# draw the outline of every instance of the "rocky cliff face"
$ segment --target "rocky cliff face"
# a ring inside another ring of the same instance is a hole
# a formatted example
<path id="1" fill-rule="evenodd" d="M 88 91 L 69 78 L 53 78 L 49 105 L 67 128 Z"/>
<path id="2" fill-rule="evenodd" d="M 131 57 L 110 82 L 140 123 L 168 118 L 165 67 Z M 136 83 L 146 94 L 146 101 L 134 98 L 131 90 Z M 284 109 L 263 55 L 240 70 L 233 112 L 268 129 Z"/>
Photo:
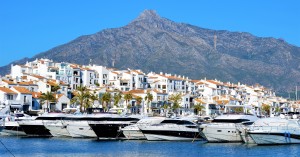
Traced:
<path id="1" fill-rule="evenodd" d="M 42 53 L 38 54 L 31 59 L 24 59 L 16 63 L 23 63 L 27 60 L 44 57 L 52 59 L 58 62 L 62 61 L 83 64 L 88 64 L 91 58 L 93 63 L 110 67 L 113 66 L 120 69 L 133 68 L 141 69 L 146 72 L 152 71 L 157 72 L 166 72 L 174 74 L 184 75 L 194 79 L 208 78 L 212 79 L 216 78 L 223 81 L 240 82 L 250 84 L 258 83 L 278 91 L 286 91 L 292 89 L 300 80 L 300 48 L 289 44 L 282 40 L 271 38 L 263 38 L 254 36 L 248 33 L 240 32 L 231 32 L 223 30 L 212 30 L 202 28 L 188 24 L 174 22 L 165 18 L 161 17 L 152 10 L 145 10 L 140 16 L 124 27 L 111 29 L 107 29 L 91 35 L 82 36 L 68 43 L 61 45 Z M 8 65 L 0 68 L 1 74 L 9 73 Z M 216 37 L 216 49 L 213 43 Z"/>

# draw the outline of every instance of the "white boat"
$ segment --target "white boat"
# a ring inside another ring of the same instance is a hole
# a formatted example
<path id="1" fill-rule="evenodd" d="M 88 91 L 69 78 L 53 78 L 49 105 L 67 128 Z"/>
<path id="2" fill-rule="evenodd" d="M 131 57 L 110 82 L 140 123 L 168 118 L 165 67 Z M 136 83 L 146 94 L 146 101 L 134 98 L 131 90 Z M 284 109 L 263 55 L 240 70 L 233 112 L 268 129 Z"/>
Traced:
<path id="1" fill-rule="evenodd" d="M 146 138 L 142 132 L 139 128 L 138 126 L 141 125 L 150 125 L 157 124 L 164 120 L 166 118 L 162 117 L 147 117 L 140 120 L 135 124 L 127 126 L 121 129 L 123 133 L 126 138 L 126 139 L 133 140 L 139 140 L 146 139 Z"/>
<path id="2" fill-rule="evenodd" d="M 59 114 L 53 117 L 44 117 L 42 121 L 45 127 L 48 129 L 52 136 L 57 137 L 70 137 L 70 135 L 67 129 L 66 130 L 66 125 L 63 124 L 63 120 L 69 115 L 66 114 Z"/>
<path id="3" fill-rule="evenodd" d="M 121 129 L 127 126 L 132 125 L 138 122 L 142 117 L 143 116 L 130 116 L 126 117 L 113 114 L 111 114 L 117 117 L 111 117 L 103 120 L 97 121 L 90 121 L 88 122 L 90 126 L 93 130 L 99 139 L 125 139 L 125 137 Z"/>
<path id="4" fill-rule="evenodd" d="M 249 110 L 249 106 L 233 105 L 226 105 L 225 113 L 222 115 L 216 117 L 211 123 L 203 124 L 199 126 L 199 130 L 201 133 L 202 137 L 206 139 L 209 142 L 243 142 L 242 133 L 246 125 L 242 125 L 244 124 L 248 124 L 247 125 L 251 124 L 259 118 L 254 114 L 246 114 Z M 241 108 L 244 110 L 239 113 L 234 113 L 232 112 L 238 110 L 236 108 Z"/>
<path id="5" fill-rule="evenodd" d="M 3 120 L 3 125 L 4 127 L 1 133 L 0 133 L 1 135 L 12 136 L 26 136 L 26 134 L 23 130 L 22 127 L 19 126 L 18 121 L 22 121 L 31 120 L 35 119 L 37 117 L 32 117 L 23 113 L 15 113 L 11 115 L 7 115 Z"/>
<path id="6" fill-rule="evenodd" d="M 196 123 L 197 119 L 193 118 L 182 118 L 180 119 L 166 119 L 159 123 L 160 124 L 146 125 L 138 125 L 138 126 L 147 139 L 147 140 L 154 141 L 159 141 L 163 140 L 172 141 L 187 141 L 200 140 L 201 136 L 199 135 L 198 126 Z"/>
<path id="7" fill-rule="evenodd" d="M 61 113 L 46 113 L 42 115 L 35 118 L 34 120 L 18 121 L 18 123 L 22 128 L 26 134 L 28 136 L 32 136 L 47 137 L 51 137 L 53 136 L 50 131 L 44 124 L 45 123 L 51 123 L 54 121 L 61 120 L 66 117 L 66 115 Z"/>
<path id="8" fill-rule="evenodd" d="M 102 121 L 107 119 L 111 117 L 115 117 L 115 116 L 119 117 L 119 115 L 113 114 L 109 114 L 101 113 L 99 114 L 95 114 L 79 115 L 69 116 L 63 120 L 63 125 L 67 127 L 66 128 L 71 137 L 76 138 L 96 138 L 97 136 L 93 130 L 90 126 L 88 122 L 89 121 Z"/>
<path id="9" fill-rule="evenodd" d="M 247 132 L 252 138 L 255 142 L 255 143 L 259 145 L 276 144 L 293 144 L 300 143 L 300 124 L 299 119 L 288 119 L 277 117 L 274 117 L 270 118 L 265 118 L 258 120 L 249 128 Z"/>

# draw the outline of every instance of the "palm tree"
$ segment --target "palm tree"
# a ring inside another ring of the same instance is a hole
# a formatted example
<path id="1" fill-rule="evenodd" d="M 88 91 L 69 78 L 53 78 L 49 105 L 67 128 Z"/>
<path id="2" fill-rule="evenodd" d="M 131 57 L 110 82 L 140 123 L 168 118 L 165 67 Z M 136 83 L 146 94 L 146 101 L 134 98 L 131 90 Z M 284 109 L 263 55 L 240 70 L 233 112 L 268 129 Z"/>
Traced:
<path id="1" fill-rule="evenodd" d="M 88 92 L 86 94 L 86 98 L 84 102 L 84 110 L 85 110 L 93 105 L 94 102 L 93 101 L 94 98 L 92 99 L 93 96 L 94 95 Z"/>
<path id="2" fill-rule="evenodd" d="M 173 104 L 173 106 L 172 107 L 176 114 L 178 108 L 180 108 L 179 101 L 181 101 L 182 100 L 181 93 L 176 93 L 178 94 L 172 94 L 169 98 L 169 102 L 170 100 Z"/>
<path id="3" fill-rule="evenodd" d="M 198 116 L 199 111 L 201 116 L 202 110 L 206 107 L 202 106 L 202 104 L 201 103 L 197 103 L 194 107 L 194 109 L 195 109 Z"/>
<path id="4" fill-rule="evenodd" d="M 89 98 L 89 92 L 88 92 L 86 87 L 82 86 L 80 86 L 77 88 L 77 92 L 75 96 L 71 99 L 71 103 L 79 103 L 80 107 L 80 112 L 84 111 L 82 109 L 82 107 L 83 107 L 86 100 L 87 99 Z"/>
<path id="5" fill-rule="evenodd" d="M 93 104 L 93 107 L 95 107 L 95 101 L 99 100 L 99 98 L 97 94 L 95 92 L 94 94 L 90 94 L 90 98 Z"/>
<path id="6" fill-rule="evenodd" d="M 145 99 L 147 103 L 147 112 L 150 112 L 150 108 L 149 103 L 153 101 L 153 95 L 149 92 L 147 92 Z"/>
<path id="7" fill-rule="evenodd" d="M 280 107 L 276 107 L 275 110 L 275 111 L 277 114 L 280 113 L 281 110 Z"/>
<path id="8" fill-rule="evenodd" d="M 143 98 L 139 96 L 134 99 L 136 99 L 136 103 L 139 111 Z"/>
<path id="9" fill-rule="evenodd" d="M 122 93 L 120 92 L 114 96 L 114 106 L 118 107 L 118 105 L 120 101 L 122 98 Z"/>
<path id="10" fill-rule="evenodd" d="M 54 94 L 55 93 L 60 89 L 60 86 L 58 85 L 54 85 L 56 86 L 51 86 L 51 90 Z"/>
<path id="11" fill-rule="evenodd" d="M 141 103 L 143 99 L 143 98 L 139 96 L 135 98 L 136 100 L 137 105 L 140 106 Z"/>
<path id="12" fill-rule="evenodd" d="M 133 97 L 131 93 L 128 93 L 124 95 L 124 99 L 126 103 L 127 108 L 128 107 L 132 107 L 129 105 L 128 104 L 128 103 Z"/>
<path id="13" fill-rule="evenodd" d="M 270 113 L 270 105 L 266 104 L 262 104 L 261 108 L 262 110 L 262 112 L 263 110 L 265 114 L 269 115 Z"/>
<path id="14" fill-rule="evenodd" d="M 167 116 L 167 112 L 169 107 L 169 105 L 165 102 L 163 106 L 164 111 L 165 115 L 166 116 Z"/>
<path id="15" fill-rule="evenodd" d="M 112 101 L 111 100 L 111 94 L 107 92 L 105 92 L 100 99 L 102 103 L 104 109 L 107 109 L 109 107 L 108 102 Z"/>
<path id="16" fill-rule="evenodd" d="M 46 100 L 47 108 L 46 107 L 47 111 L 48 113 L 49 111 L 49 102 L 56 102 L 56 99 L 52 93 L 48 91 L 48 92 L 42 94 L 40 98 L 40 104 L 44 104 Z"/>

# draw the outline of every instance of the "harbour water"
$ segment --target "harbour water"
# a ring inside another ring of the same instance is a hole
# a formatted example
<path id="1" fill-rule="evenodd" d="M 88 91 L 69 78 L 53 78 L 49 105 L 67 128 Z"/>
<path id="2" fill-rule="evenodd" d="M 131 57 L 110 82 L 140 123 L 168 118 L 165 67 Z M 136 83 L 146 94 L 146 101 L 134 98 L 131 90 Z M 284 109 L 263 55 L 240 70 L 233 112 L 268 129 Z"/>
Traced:
<path id="1" fill-rule="evenodd" d="M 207 143 L 200 141 L 191 142 L 151 141 L 99 141 L 91 139 L 77 139 L 67 138 L 63 139 L 59 138 L 39 138 L 17 137 L 5 137 L 1 136 L 0 153 L 0 157 L 10 157 L 14 156 L 18 157 L 29 156 L 36 156 L 40 157 L 45 156 L 57 156 L 61 157 L 68 156 L 104 156 L 134 157 L 141 156 L 154 157 L 185 156 L 183 157 L 192 156 L 224 156 L 239 157 L 243 156 L 264 157 L 300 156 L 300 145 L 279 145 L 265 146 L 249 145 L 237 143 Z M 8 148 L 8 150 L 4 148 Z"/>

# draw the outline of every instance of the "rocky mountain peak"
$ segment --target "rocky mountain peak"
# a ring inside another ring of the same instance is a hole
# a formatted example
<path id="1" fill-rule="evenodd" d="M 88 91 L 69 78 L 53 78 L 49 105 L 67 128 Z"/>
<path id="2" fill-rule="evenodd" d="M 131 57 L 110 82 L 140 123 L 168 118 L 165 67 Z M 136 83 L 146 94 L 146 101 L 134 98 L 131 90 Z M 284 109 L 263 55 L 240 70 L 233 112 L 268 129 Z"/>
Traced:
<path id="1" fill-rule="evenodd" d="M 154 10 L 144 10 L 138 17 L 136 20 L 150 19 L 159 18 L 161 17 L 155 12 L 157 11 Z"/>
<path id="2" fill-rule="evenodd" d="M 294 89 L 295 85 L 300 81 L 300 48 L 273 38 L 267 38 L 257 37 L 248 33 L 238 32 L 232 32 L 224 30 L 214 30 L 206 29 L 188 24 L 177 23 L 164 17 L 160 17 L 154 10 L 145 10 L 134 20 L 129 24 L 121 28 L 107 29 L 92 35 L 82 36 L 72 41 L 36 55 L 33 57 L 14 62 L 12 64 L 23 64 L 36 58 L 48 58 L 58 62 L 68 62 L 80 64 L 88 64 L 90 59 L 93 58 L 93 63 L 109 67 L 113 66 L 119 69 L 140 69 L 146 72 L 165 72 L 187 76 L 194 79 L 209 78 L 213 79 L 216 78 L 223 81 L 238 82 L 242 82 L 249 85 L 257 83 L 276 90 L 277 91 L 286 91 Z M 0 67 L 0 74 L 4 75 L 10 72 L 10 64 L 4 67 Z M 214 42 L 214 34 L 218 36 L 215 44 Z"/>

